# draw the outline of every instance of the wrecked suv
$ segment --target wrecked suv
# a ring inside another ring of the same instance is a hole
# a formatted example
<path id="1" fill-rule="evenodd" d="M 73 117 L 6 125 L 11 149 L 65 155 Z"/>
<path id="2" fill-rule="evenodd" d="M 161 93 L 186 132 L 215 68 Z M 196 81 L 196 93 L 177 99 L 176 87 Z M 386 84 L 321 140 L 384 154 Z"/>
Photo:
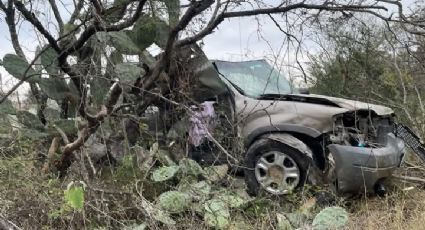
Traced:
<path id="1" fill-rule="evenodd" d="M 366 192 L 376 192 L 382 188 L 382 182 L 391 175 L 396 168 L 400 166 L 404 155 L 404 142 L 393 134 L 394 124 L 394 113 L 392 109 L 383 106 L 339 98 L 308 94 L 301 94 L 265 60 L 259 60 L 240 62 L 208 61 L 203 64 L 197 68 L 196 73 L 203 87 L 202 92 L 207 92 L 211 95 L 227 95 L 234 122 L 238 124 L 238 134 L 243 138 L 246 151 L 244 158 L 244 173 L 248 189 L 251 194 L 258 194 L 261 190 L 276 195 L 288 194 L 300 188 L 306 183 L 326 183 L 333 184 L 339 192 L 349 193 Z"/>
<path id="2" fill-rule="evenodd" d="M 240 123 L 240 132 L 244 139 L 247 148 L 245 156 L 245 176 L 248 189 L 251 193 L 256 194 L 261 190 L 278 195 L 286 194 L 300 187 L 307 181 L 314 183 L 333 183 L 338 191 L 354 193 L 363 191 L 374 192 L 382 188 L 382 183 L 401 164 L 404 154 L 404 142 L 393 134 L 394 127 L 393 123 L 394 111 L 387 107 L 339 98 L 308 94 L 301 94 L 283 77 L 264 60 L 236 62 L 213 61 L 220 79 L 224 81 L 234 101 L 234 107 L 236 118 Z"/>

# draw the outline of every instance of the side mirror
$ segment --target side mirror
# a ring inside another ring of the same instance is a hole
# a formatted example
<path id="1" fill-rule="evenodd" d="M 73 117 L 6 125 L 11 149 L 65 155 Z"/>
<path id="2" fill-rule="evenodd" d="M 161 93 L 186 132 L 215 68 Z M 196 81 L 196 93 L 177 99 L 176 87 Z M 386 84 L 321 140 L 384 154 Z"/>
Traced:
<path id="1" fill-rule="evenodd" d="M 310 94 L 309 88 L 298 88 L 299 93 L 302 94 Z"/>

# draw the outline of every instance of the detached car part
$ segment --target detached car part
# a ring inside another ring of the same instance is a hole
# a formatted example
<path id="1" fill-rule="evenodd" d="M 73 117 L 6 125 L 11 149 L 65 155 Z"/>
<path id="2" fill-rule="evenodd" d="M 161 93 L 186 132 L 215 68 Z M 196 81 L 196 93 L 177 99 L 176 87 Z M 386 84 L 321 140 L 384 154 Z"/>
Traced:
<path id="1" fill-rule="evenodd" d="M 424 143 L 422 143 L 420 139 L 411 129 L 404 125 L 400 124 L 395 124 L 394 131 L 395 135 L 403 140 L 417 155 L 417 156 L 425 162 L 425 147 Z"/>

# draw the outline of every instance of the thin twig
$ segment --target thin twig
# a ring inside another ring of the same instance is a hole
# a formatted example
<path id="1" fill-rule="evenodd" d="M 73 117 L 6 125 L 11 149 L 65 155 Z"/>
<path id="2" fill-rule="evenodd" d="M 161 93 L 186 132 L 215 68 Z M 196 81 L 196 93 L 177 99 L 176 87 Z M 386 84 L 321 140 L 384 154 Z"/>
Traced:
<path id="1" fill-rule="evenodd" d="M 3 229 L 6 230 L 12 230 L 14 229 L 21 230 L 23 229 L 17 226 L 17 225 L 10 221 L 4 218 L 4 216 L 0 214 L 0 229 L 3 230 Z"/>
<path id="2" fill-rule="evenodd" d="M 97 173 L 97 172 L 96 168 L 95 168 L 93 163 L 87 151 L 84 151 L 84 153 L 86 157 L 88 160 L 90 166 L 92 170 L 93 175 L 96 175 Z"/>
<path id="3" fill-rule="evenodd" d="M 419 178 L 419 177 L 403 176 L 393 175 L 394 178 L 405 181 L 417 183 L 425 183 L 425 179 Z"/>
<path id="4" fill-rule="evenodd" d="M 64 23 L 62 19 L 58 8 L 55 0 L 49 0 L 49 2 L 50 4 L 55 17 L 58 24 L 59 30 L 59 34 L 62 35 L 64 31 Z"/>

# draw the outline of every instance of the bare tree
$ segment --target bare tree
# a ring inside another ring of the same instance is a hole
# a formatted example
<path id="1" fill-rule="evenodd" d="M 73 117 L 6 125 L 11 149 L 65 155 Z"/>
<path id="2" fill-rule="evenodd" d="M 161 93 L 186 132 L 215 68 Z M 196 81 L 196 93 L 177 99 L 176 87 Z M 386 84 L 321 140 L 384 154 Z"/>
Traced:
<path id="1" fill-rule="evenodd" d="M 28 75 L 31 67 L 44 52 L 54 51 L 61 76 L 65 76 L 71 80 L 77 92 L 76 96 L 64 95 L 62 105 L 63 113 L 68 115 L 68 105 L 72 102 L 78 106 L 78 114 L 85 120 L 79 128 L 79 133 L 77 138 L 61 147 L 54 145 L 63 150 L 62 159 L 56 167 L 62 170 L 66 169 L 67 161 L 75 150 L 79 149 L 84 143 L 97 129 L 106 116 L 113 114 L 116 103 L 123 91 L 123 84 L 113 76 L 106 76 L 107 85 L 111 87 L 100 110 L 95 116 L 87 112 L 90 103 L 89 96 L 88 82 L 93 79 L 89 75 L 101 71 L 94 66 L 102 62 L 100 56 L 105 54 L 105 46 L 101 51 L 93 49 L 90 45 L 93 39 L 106 33 L 116 36 L 115 32 L 127 31 L 134 26 L 144 26 L 151 22 L 146 20 L 146 16 L 157 17 L 156 10 L 161 3 L 165 4 L 168 10 L 168 25 L 169 29 L 162 45 L 163 51 L 158 58 L 154 59 L 142 50 L 135 53 L 142 59 L 145 76 L 138 78 L 133 83 L 131 89 L 136 91 L 138 114 L 142 112 L 150 105 L 159 100 L 169 103 L 170 99 L 163 96 L 171 91 L 179 91 L 173 83 L 178 82 L 182 76 L 174 73 L 180 67 L 173 62 L 178 56 L 180 51 L 194 44 L 210 34 L 226 19 L 264 15 L 268 15 L 279 30 L 289 36 L 295 37 L 285 30 L 286 25 L 293 23 L 292 18 L 302 19 L 299 24 L 318 23 L 324 17 L 348 18 L 355 14 L 367 14 L 389 23 L 398 23 L 411 33 L 418 34 L 423 34 L 423 22 L 405 15 L 401 1 L 389 0 L 321 1 L 283 1 L 271 5 L 259 0 L 250 1 L 228 0 L 193 0 L 182 6 L 178 0 L 165 1 L 129 0 L 115 5 L 111 2 L 94 0 L 87 2 L 81 0 L 75 1 L 74 9 L 67 22 L 61 17 L 56 0 L 48 0 L 53 12 L 58 33 L 51 32 L 38 16 L 32 12 L 32 1 L 26 2 L 15 0 L 1 0 L 0 8 L 6 15 L 6 20 L 16 54 L 21 58 L 26 59 L 21 47 L 16 30 L 17 16 L 22 17 L 34 27 L 36 31 L 42 35 L 47 45 L 30 64 L 24 74 L 20 83 L 10 91 L 2 101 L 16 89 L 23 82 L 29 80 L 32 76 Z M 41 117 L 44 101 L 36 83 L 31 83 L 31 89 L 39 104 Z M 70 57 L 77 58 L 77 64 L 71 64 Z M 112 55 L 107 55 L 108 63 L 113 59 Z M 122 42 L 123 37 L 112 37 Z M 193 30 L 192 26 L 197 23 L 197 30 Z M 275 19 L 277 17 L 285 22 L 283 23 Z M 180 36 L 184 31 L 188 36 Z M 198 23 L 200 19 L 206 23 Z M 136 37 L 144 35 L 139 33 Z M 390 11 L 397 8 L 395 12 Z"/>

